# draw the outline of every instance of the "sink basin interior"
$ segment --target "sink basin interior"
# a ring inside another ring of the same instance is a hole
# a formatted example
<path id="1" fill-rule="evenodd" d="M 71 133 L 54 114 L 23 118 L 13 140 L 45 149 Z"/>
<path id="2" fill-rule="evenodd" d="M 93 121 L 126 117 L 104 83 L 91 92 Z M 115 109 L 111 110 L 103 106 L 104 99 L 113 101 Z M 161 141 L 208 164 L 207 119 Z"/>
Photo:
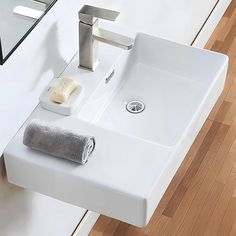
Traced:
<path id="1" fill-rule="evenodd" d="M 80 118 L 94 122 L 98 125 L 115 131 L 124 133 L 166 146 L 172 146 L 177 143 L 198 110 L 202 100 L 207 94 L 209 87 L 212 83 L 212 78 L 216 77 L 219 67 L 226 58 L 220 56 L 216 53 L 208 53 L 204 50 L 197 49 L 187 46 L 178 44 L 143 34 L 137 34 L 134 48 L 129 52 L 124 53 L 119 59 L 113 69 L 115 73 L 108 84 L 102 83 L 91 97 L 90 101 L 86 105 L 85 111 L 90 110 L 90 119 L 85 112 L 82 112 Z M 133 114 L 127 111 L 126 106 L 131 100 L 140 101 L 145 105 L 145 109 L 141 113 Z"/>
<path id="2" fill-rule="evenodd" d="M 194 82 L 183 77 L 173 75 L 173 74 L 151 67 L 149 67 L 144 64 L 139 63 L 134 65 L 127 75 L 127 78 L 120 88 L 116 92 L 114 96 L 108 103 L 96 121 L 99 126 L 107 127 L 120 132 L 127 132 L 138 137 L 169 146 L 175 143 L 185 127 L 186 123 L 191 117 L 194 112 L 199 100 L 204 93 L 204 88 L 202 84 L 198 82 Z M 143 102 L 145 106 L 145 110 L 138 114 L 129 113 L 126 109 L 126 103 L 133 100 L 137 100 Z M 154 73 L 156 77 L 152 77 Z"/>

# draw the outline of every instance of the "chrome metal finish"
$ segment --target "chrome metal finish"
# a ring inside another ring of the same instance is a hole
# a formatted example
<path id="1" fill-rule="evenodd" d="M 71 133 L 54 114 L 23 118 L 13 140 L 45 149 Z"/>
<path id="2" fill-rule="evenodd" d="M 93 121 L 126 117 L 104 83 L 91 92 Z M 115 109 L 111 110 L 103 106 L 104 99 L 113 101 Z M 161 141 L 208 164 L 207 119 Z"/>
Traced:
<path id="1" fill-rule="evenodd" d="M 116 11 L 114 11 L 107 9 L 95 7 L 94 6 L 84 5 L 79 12 L 79 20 L 86 24 L 88 24 L 93 25 L 98 18 L 101 19 L 112 21 L 116 21 L 115 20 L 120 13 Z"/>
<path id="2" fill-rule="evenodd" d="M 94 40 L 93 37 L 93 32 L 95 28 L 97 28 L 98 23 L 97 21 L 94 23 L 94 27 L 91 26 L 83 23 L 81 22 L 79 22 L 79 55 L 80 67 L 83 68 L 88 69 L 93 71 L 96 67 L 98 63 L 98 41 Z"/>
<path id="3" fill-rule="evenodd" d="M 102 29 L 97 29 L 94 33 L 93 35 L 94 39 L 95 39 L 101 42 L 105 43 L 121 48 L 128 50 L 132 48 L 134 41 L 134 40 L 130 38 L 113 32 Z"/>
<path id="4" fill-rule="evenodd" d="M 79 20 L 80 18 L 79 27 L 79 47 L 80 47 L 79 51 L 80 67 L 86 69 L 94 71 L 98 63 L 98 41 L 105 43 L 128 50 L 132 48 L 134 40 L 128 37 L 112 32 L 102 29 L 98 28 L 98 18 L 114 21 L 119 14 L 119 12 L 113 11 L 106 9 L 85 5 L 79 12 Z"/>
<path id="5" fill-rule="evenodd" d="M 105 79 L 105 82 L 106 84 L 111 80 L 115 73 L 115 70 L 113 69 L 109 76 Z"/>
<path id="6" fill-rule="evenodd" d="M 126 106 L 127 111 L 131 113 L 135 114 L 142 113 L 140 112 L 144 111 L 145 107 L 144 103 L 140 101 L 134 100 L 129 102 L 128 102 Z"/>

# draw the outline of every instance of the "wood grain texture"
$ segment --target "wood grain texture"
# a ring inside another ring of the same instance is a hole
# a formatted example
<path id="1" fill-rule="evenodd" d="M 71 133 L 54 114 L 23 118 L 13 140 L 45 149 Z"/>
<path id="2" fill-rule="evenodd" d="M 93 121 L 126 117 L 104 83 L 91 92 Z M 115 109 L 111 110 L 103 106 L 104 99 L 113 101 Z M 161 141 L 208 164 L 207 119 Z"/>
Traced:
<path id="1" fill-rule="evenodd" d="M 236 236 L 236 0 L 233 0 L 217 27 L 206 46 L 207 49 L 220 52 L 225 53 L 230 57 L 229 70 L 224 91 L 212 111 L 168 188 L 158 206 L 150 222 L 146 228 L 141 229 L 113 219 L 104 216 L 100 216 L 89 236 L 103 236 L 107 235 L 124 236 L 173 236 L 177 235 L 188 236 L 192 235 L 197 236 L 223 236 L 227 235 L 232 236 Z"/>

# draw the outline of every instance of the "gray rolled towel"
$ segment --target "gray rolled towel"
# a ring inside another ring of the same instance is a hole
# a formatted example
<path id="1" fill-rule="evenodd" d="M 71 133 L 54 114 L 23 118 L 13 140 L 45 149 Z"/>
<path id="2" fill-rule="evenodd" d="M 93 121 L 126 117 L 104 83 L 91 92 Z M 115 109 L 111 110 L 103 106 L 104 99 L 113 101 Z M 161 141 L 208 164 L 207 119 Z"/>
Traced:
<path id="1" fill-rule="evenodd" d="M 88 160 L 95 147 L 95 138 L 91 136 L 87 136 L 78 134 L 77 132 L 71 131 L 55 125 L 52 123 L 35 119 L 30 121 L 25 130 L 23 140 L 23 144 L 33 149 L 41 151 L 48 154 L 82 164 L 85 164 Z"/>

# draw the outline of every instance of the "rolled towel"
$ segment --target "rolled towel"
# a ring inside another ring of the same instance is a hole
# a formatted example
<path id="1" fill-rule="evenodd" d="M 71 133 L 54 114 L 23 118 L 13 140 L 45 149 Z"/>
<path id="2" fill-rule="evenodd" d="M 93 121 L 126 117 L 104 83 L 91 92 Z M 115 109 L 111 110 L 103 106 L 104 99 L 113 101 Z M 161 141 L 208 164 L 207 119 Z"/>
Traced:
<path id="1" fill-rule="evenodd" d="M 61 127 L 57 126 L 52 123 L 43 121 L 36 119 L 30 121 L 25 130 L 23 140 L 23 144 L 33 149 L 41 151 L 48 154 L 82 164 L 85 164 L 88 160 L 95 147 L 95 138 L 91 136 L 87 136 L 81 135 L 76 132 L 65 129 Z"/>

